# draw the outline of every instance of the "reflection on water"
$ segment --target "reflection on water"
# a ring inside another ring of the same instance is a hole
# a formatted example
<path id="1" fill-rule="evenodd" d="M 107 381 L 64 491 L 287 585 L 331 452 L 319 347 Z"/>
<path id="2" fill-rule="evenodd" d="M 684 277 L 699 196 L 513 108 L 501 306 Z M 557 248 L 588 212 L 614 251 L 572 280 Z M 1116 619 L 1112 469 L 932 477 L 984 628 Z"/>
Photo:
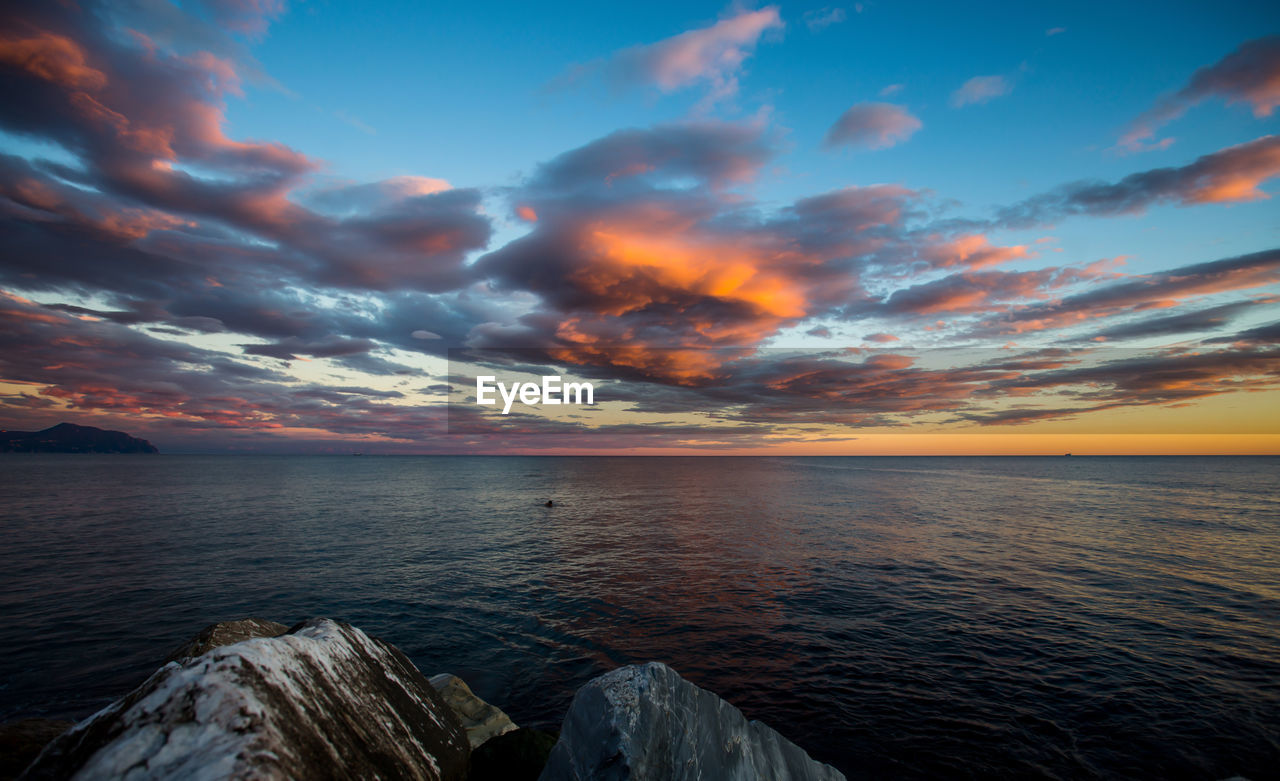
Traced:
<path id="1" fill-rule="evenodd" d="M 989 776 L 1194 778 L 1267 777 L 1280 763 L 1280 460 L 1261 458 L 810 458 L 575 458 L 107 457 L 5 456 L 0 463 L 5 501 L 0 539 L 0 717 L 87 714 L 143 679 L 171 649 L 206 623 L 252 614 L 287 622 L 318 614 L 345 619 L 400 646 L 426 672 L 453 671 L 524 724 L 550 726 L 560 718 L 576 685 L 620 663 L 661 659 L 855 777 Z"/>

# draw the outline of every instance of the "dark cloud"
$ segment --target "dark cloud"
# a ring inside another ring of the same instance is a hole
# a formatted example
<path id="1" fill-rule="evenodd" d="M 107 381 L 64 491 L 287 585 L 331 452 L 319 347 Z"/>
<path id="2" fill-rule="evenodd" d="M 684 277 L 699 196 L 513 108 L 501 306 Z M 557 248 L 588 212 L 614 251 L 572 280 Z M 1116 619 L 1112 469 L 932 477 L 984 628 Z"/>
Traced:
<path id="1" fill-rule="evenodd" d="M 1021 306 L 983 320 L 974 334 L 1011 334 L 1067 327 L 1118 314 L 1174 307 L 1184 301 L 1202 296 L 1246 290 L 1280 282 L 1280 249 L 1261 252 L 1190 265 L 1152 274 L 1126 278 L 1097 286 L 1091 290 L 1054 300 Z"/>
<path id="2" fill-rule="evenodd" d="M 1018 302 L 1020 307 L 1027 301 L 1045 297 L 1052 291 L 1088 280 L 1098 275 L 1096 270 L 1067 267 L 1051 267 L 1040 270 L 1020 272 L 1004 271 L 973 271 L 957 273 L 894 291 L 882 301 L 864 308 L 860 314 L 904 315 L 968 314 L 990 311 L 1010 302 Z"/>
<path id="3" fill-rule="evenodd" d="M 1007 227 L 1029 227 L 1053 222 L 1071 216 L 1113 216 L 1139 213 L 1152 206 L 1167 203 L 1184 206 L 1211 203 L 1227 203 L 1262 199 L 1268 197 L 1258 188 L 1262 183 L 1280 174 L 1280 137 L 1267 135 L 1255 140 L 1203 156 L 1186 166 L 1154 169 L 1129 175 L 1116 183 L 1080 182 L 1068 185 L 1000 210 L 997 215 L 997 223 Z"/>
<path id="4" fill-rule="evenodd" d="M 563 197 L 588 192 L 606 196 L 610 191 L 632 192 L 636 189 L 686 185 L 689 180 L 712 186 L 722 186 L 749 180 L 774 154 L 770 138 L 760 126 L 720 122 L 691 122 L 644 129 L 621 130 L 556 157 L 540 167 L 524 188 L 530 195 Z"/>
<path id="5" fill-rule="evenodd" d="M 295 338 L 273 343 L 240 345 L 246 354 L 273 357 L 285 360 L 297 360 L 300 355 L 315 357 L 335 357 L 366 353 L 378 346 L 373 341 L 362 339 L 348 339 L 335 337 L 322 341 L 309 343 Z"/>
<path id="6" fill-rule="evenodd" d="M 58 144 L 77 158 L 75 164 L 5 158 L 0 164 L 0 212 L 14 229 L 6 231 L 6 271 L 52 257 L 56 266 L 39 274 L 41 285 L 84 282 L 122 290 L 125 279 L 144 280 L 143 284 L 191 284 L 211 274 L 222 284 L 253 288 L 257 277 L 363 290 L 403 289 L 445 291 L 465 285 L 463 266 L 466 255 L 487 245 L 490 221 L 480 214 L 480 193 L 425 186 L 439 181 L 405 176 L 374 184 L 384 196 L 375 203 L 352 192 L 342 214 L 323 214 L 300 205 L 298 194 L 319 163 L 279 143 L 235 140 L 223 133 L 225 100 L 240 93 L 237 64 L 205 51 L 182 55 L 112 27 L 108 10 L 91 3 L 80 6 L 47 3 L 4 16 L 6 34 L 0 40 L 0 89 L 8 96 L 0 128 Z M 228 23 L 271 16 L 276 4 L 217 4 L 230 7 Z M 119 263 L 104 264 L 86 259 L 94 243 L 121 257 Z M 133 290 L 134 294 L 149 298 L 153 291 Z"/>
<path id="7" fill-rule="evenodd" d="M 1232 336 L 1217 337 L 1206 341 L 1211 343 L 1218 342 L 1236 342 L 1260 344 L 1280 344 L 1280 321 L 1244 330 Z"/>
<path id="8" fill-rule="evenodd" d="M 1191 107 L 1209 98 L 1218 97 L 1229 103 L 1244 102 L 1250 104 L 1254 115 L 1261 118 L 1270 116 L 1280 101 L 1280 36 L 1272 35 L 1245 42 L 1217 63 L 1197 70 L 1186 85 L 1175 93 L 1163 97 L 1151 108 L 1135 120 L 1119 141 L 1119 148 L 1131 151 L 1168 146 L 1166 142 L 1151 142 L 1160 126 L 1181 116 Z"/>
<path id="9" fill-rule="evenodd" d="M 1109 408 L 1116 405 L 1130 406 L 1174 403 L 1243 390 L 1273 388 L 1280 382 L 1280 351 L 1273 349 L 1246 349 L 1192 351 L 1170 350 L 1157 354 L 1138 354 L 1092 364 L 1028 374 L 995 381 L 985 393 L 1022 395 L 1031 392 L 1050 390 L 1063 391 L 1092 406 L 1078 411 Z"/>
<path id="10" fill-rule="evenodd" d="M 1240 301 L 1199 310 L 1143 319 L 1109 327 L 1098 332 L 1094 337 L 1103 340 L 1121 340 L 1125 339 L 1172 336 L 1220 329 L 1238 316 L 1258 306 L 1280 303 L 1280 299 L 1266 298 L 1254 300 Z"/>

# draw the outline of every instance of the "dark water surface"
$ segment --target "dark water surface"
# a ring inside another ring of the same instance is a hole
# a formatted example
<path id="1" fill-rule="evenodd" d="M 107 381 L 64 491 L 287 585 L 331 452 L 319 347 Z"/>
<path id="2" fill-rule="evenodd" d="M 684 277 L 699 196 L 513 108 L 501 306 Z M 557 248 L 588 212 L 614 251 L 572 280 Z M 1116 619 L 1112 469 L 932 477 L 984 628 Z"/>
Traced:
<path id="1" fill-rule="evenodd" d="M 1003 777 L 1276 778 L 1280 767 L 1280 458 L 536 458 L 127 456 L 0 456 L 0 720 L 26 715 L 85 716 L 143 680 L 172 649 L 209 622 L 254 615 L 289 623 L 312 615 L 344 619 L 401 647 L 426 674 L 451 670 L 526 726 L 555 726 L 578 684 L 621 663 L 661 659 L 856 778 Z"/>

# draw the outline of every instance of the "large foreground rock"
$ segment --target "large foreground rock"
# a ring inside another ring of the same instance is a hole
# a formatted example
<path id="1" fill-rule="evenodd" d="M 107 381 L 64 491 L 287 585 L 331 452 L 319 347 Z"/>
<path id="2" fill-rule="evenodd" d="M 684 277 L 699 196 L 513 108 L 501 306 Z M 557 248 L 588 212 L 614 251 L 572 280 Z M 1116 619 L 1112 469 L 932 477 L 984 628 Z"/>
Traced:
<path id="1" fill-rule="evenodd" d="M 749 720 L 736 708 L 715 695 L 688 682 L 661 662 L 620 668 L 588 682 L 576 694 L 565 719 L 560 736 L 541 775 L 541 781 L 610 781 L 628 779 L 636 781 L 772 781 L 845 779 L 836 769 L 811 759 L 803 750 L 764 724 Z"/>
<path id="2" fill-rule="evenodd" d="M 500 708 L 488 703 L 474 694 L 463 680 L 447 672 L 430 677 L 429 681 L 458 717 L 466 731 L 471 748 L 475 749 L 490 739 L 517 729 L 517 725 Z"/>
<path id="3" fill-rule="evenodd" d="M 132 693 L 65 733 L 48 746 L 23 777 L 33 779 L 73 778 L 178 779 L 465 779 L 470 749 L 463 727 L 433 687 L 400 651 L 347 625 L 324 619 L 308 621 L 277 637 L 251 639 L 217 648 L 181 663 L 169 663 Z"/>

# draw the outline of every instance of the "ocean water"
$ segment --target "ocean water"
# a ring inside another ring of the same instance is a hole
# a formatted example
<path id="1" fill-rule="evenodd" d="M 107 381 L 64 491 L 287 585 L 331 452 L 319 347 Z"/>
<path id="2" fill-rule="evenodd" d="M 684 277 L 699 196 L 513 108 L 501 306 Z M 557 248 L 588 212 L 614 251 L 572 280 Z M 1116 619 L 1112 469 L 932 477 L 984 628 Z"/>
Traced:
<path id="1" fill-rule="evenodd" d="M 523 725 L 555 727 L 579 684 L 620 664 L 661 659 L 855 778 L 1276 778 L 1280 768 L 1280 458 L 530 458 L 146 456 L 0 456 L 0 717 L 84 717 L 140 682 L 177 646 L 207 623 L 252 615 L 289 623 L 315 615 L 346 620 L 399 646 L 427 674 L 452 671 Z"/>

